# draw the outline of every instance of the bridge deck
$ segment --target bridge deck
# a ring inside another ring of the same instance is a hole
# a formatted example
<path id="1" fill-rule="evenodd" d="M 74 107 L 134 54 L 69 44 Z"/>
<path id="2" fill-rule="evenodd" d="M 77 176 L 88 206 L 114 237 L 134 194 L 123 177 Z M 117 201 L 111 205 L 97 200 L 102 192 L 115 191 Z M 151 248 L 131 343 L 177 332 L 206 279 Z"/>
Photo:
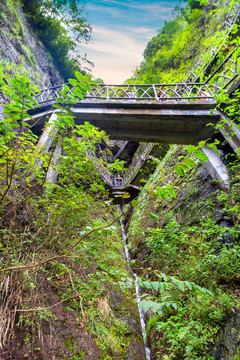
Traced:
<path id="1" fill-rule="evenodd" d="M 76 120 L 76 124 L 82 124 L 87 121 L 105 131 L 113 139 L 136 141 L 169 143 L 182 144 L 195 144 L 199 141 L 211 137 L 214 133 L 213 127 L 205 125 L 211 123 L 215 124 L 219 119 L 219 111 L 213 110 L 217 104 L 212 101 L 192 101 L 186 100 L 176 101 L 172 100 L 156 101 L 143 101 L 135 102 L 130 100 L 126 101 L 105 101 L 83 100 L 83 101 L 71 107 Z M 33 132 L 40 134 L 44 124 L 53 110 L 40 108 L 35 110 L 31 114 L 37 123 L 33 127 Z"/>

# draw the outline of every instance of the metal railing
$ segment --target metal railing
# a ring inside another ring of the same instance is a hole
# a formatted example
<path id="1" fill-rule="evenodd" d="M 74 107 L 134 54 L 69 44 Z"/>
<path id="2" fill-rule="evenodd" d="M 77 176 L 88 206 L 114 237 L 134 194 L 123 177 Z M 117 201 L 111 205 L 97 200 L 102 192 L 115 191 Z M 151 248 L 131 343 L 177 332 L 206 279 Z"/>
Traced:
<path id="1" fill-rule="evenodd" d="M 152 150 L 155 145 L 154 143 L 148 143 L 143 145 L 137 155 L 134 156 L 130 167 L 129 167 L 127 172 L 124 176 L 122 182 L 122 187 L 123 189 L 127 187 L 132 181 L 135 178 L 139 171 L 142 167 L 144 163 L 148 158 Z"/>
<path id="2" fill-rule="evenodd" d="M 213 98 L 213 93 L 218 94 L 221 89 L 227 89 L 240 73 L 240 45 L 238 45 L 232 52 L 212 74 L 208 78 L 205 83 L 181 84 L 140 85 L 122 85 L 121 87 L 110 85 L 105 85 L 105 91 L 108 89 L 108 96 L 112 90 L 111 94 L 116 97 L 120 91 L 127 95 L 131 100 L 133 99 L 129 92 L 136 93 L 141 89 L 143 97 L 150 96 L 149 91 L 154 91 L 155 95 L 157 90 L 162 92 L 157 94 L 157 99 L 163 101 L 171 99 L 178 99 L 181 95 L 181 99 L 198 98 L 205 100 Z M 139 171 L 151 152 L 155 144 L 151 143 L 148 143 L 143 145 L 139 152 L 133 157 L 132 163 L 125 173 L 121 182 L 116 183 L 111 175 L 98 164 L 98 160 L 96 156 L 94 161 L 101 176 L 108 184 L 110 186 L 116 189 L 122 190 L 128 187 Z M 95 95 L 103 97 L 103 92 L 99 92 Z M 104 88 L 103 84 L 102 89 Z"/>
<path id="3" fill-rule="evenodd" d="M 145 84 L 123 85 L 101 85 L 98 87 L 92 88 L 91 92 L 86 94 L 86 98 L 90 97 L 105 100 L 118 100 L 130 102 L 130 101 L 149 100 L 158 100 L 162 101 L 171 100 L 199 99 L 202 97 L 202 92 L 204 91 L 209 93 L 209 99 L 213 98 L 210 88 L 204 83 L 176 83 L 174 84 L 168 83 L 164 84 Z"/>
<path id="4" fill-rule="evenodd" d="M 160 102 L 165 102 L 171 100 L 179 101 L 186 100 L 195 100 L 199 99 L 213 101 L 215 94 L 219 93 L 221 89 L 227 89 L 239 75 L 240 71 L 240 45 L 238 45 L 226 59 L 212 73 L 204 83 L 196 82 L 187 82 L 172 84 L 140 84 L 108 85 L 99 85 L 91 89 L 91 91 L 86 93 L 84 101 L 92 101 L 90 99 L 110 101 L 119 101 L 122 103 L 130 103 L 143 100 L 154 100 Z M 104 167 L 100 165 L 99 160 L 95 155 L 87 154 L 94 162 L 97 170 L 104 181 L 112 188 L 126 189 L 137 174 L 153 148 L 155 144 L 149 143 L 144 145 L 138 154 L 134 157 L 131 165 L 125 173 L 121 182 L 117 186 L 112 175 Z M 56 98 L 61 97 L 60 93 L 63 88 L 64 84 L 43 90 L 35 99 L 39 102 L 40 106 L 56 103 Z M 72 93 L 71 87 L 69 92 Z"/>
<path id="5" fill-rule="evenodd" d="M 122 102 L 131 102 L 145 100 L 155 100 L 159 101 L 174 100 L 195 100 L 203 98 L 202 92 L 209 93 L 203 97 L 212 99 L 214 95 L 209 87 L 207 83 L 180 83 L 170 84 L 164 83 L 166 84 L 149 84 L 119 85 L 102 85 L 102 84 L 92 88 L 90 92 L 86 92 L 84 98 L 86 99 L 106 100 L 104 101 L 119 100 Z M 35 97 L 41 107 L 47 104 L 56 103 L 56 98 L 60 98 L 62 97 L 60 93 L 65 84 L 64 84 L 48 89 L 44 90 Z M 72 88 L 68 91 L 72 94 Z M 83 100 L 79 100 L 81 103 Z"/>
<path id="6" fill-rule="evenodd" d="M 119 181 L 114 181 L 114 175 L 113 175 L 104 168 L 100 163 L 98 158 L 93 154 L 88 152 L 87 157 L 93 161 L 102 179 L 112 188 L 122 190 L 128 187 L 131 182 L 135 177 L 136 176 L 146 160 L 148 159 L 148 157 L 152 150 L 155 145 L 154 143 L 148 143 L 142 145 L 139 152 L 134 156 L 131 165 L 126 169 L 122 179 L 119 183 Z"/>
<path id="7" fill-rule="evenodd" d="M 240 71 L 240 45 L 238 45 L 229 55 L 208 78 L 206 82 L 211 90 L 216 94 L 218 94 L 221 90 L 222 89 L 226 90 L 231 84 L 239 75 Z"/>
<path id="8" fill-rule="evenodd" d="M 84 95 L 85 100 L 79 100 L 79 102 L 86 101 L 93 99 L 101 101 L 105 100 L 106 101 L 118 100 L 122 103 L 130 103 L 143 100 L 154 100 L 160 102 L 164 102 L 170 100 L 180 101 L 187 100 L 196 100 L 200 99 L 209 100 L 213 100 L 215 94 L 219 93 L 220 89 L 224 89 L 233 82 L 240 72 L 240 45 L 238 45 L 226 59 L 222 63 L 209 77 L 204 83 L 197 82 L 195 83 L 177 83 L 173 84 L 169 83 L 159 84 L 134 84 L 112 85 L 106 85 L 102 84 L 94 87 Z M 64 84 L 41 91 L 42 92 L 36 96 L 36 100 L 39 102 L 40 106 L 45 106 L 47 104 L 55 103 L 57 97 L 61 97 L 61 91 L 63 88 Z M 72 89 L 70 88 L 69 92 L 72 93 Z"/>
<path id="9" fill-rule="evenodd" d="M 232 6 L 230 11 L 228 12 L 224 22 L 219 32 L 220 39 L 219 43 L 222 45 L 211 45 L 207 52 L 208 56 L 206 58 L 206 54 L 201 56 L 190 68 L 188 72 L 186 82 L 195 82 L 200 76 L 202 72 L 204 74 L 211 65 L 214 59 L 221 49 L 226 40 L 230 34 L 240 15 L 240 3 L 234 3 Z"/>
<path id="10" fill-rule="evenodd" d="M 103 167 L 99 161 L 99 160 L 96 155 L 93 154 L 89 152 L 85 155 L 91 160 L 92 160 L 96 167 L 96 169 L 100 175 L 101 178 L 111 187 L 113 187 L 113 177 L 110 172 L 109 172 Z"/>

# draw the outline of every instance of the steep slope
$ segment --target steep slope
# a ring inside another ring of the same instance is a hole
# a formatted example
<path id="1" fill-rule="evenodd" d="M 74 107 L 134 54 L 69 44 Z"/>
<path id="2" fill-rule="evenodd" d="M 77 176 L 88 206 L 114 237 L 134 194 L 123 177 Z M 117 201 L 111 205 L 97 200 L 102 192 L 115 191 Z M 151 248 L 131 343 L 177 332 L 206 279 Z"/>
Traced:
<path id="1" fill-rule="evenodd" d="M 48 153 L 42 152 L 36 144 L 36 138 L 27 131 L 23 121 L 27 107 L 33 100 L 32 95 L 36 90 L 35 84 L 45 87 L 56 85 L 61 79 L 54 67 L 49 55 L 45 48 L 35 35 L 21 9 L 10 1 L 1 2 L 1 16 L 0 43 L 2 48 L 0 67 L 1 78 L 0 83 L 2 100 L 5 106 L 4 120 L 1 124 L 1 167 L 0 171 L 1 195 L 0 290 L 1 294 L 0 309 L 2 316 L 0 320 L 0 357 L 4 359 L 101 359 L 144 359 L 144 349 L 138 311 L 133 290 L 121 283 L 123 278 L 131 279 L 132 275 L 124 255 L 121 231 L 115 219 L 119 215 L 109 207 L 104 187 L 93 164 L 86 156 L 86 151 L 93 150 L 95 144 L 105 136 L 90 126 L 77 130 L 84 139 L 80 144 L 73 130 L 64 123 L 56 141 L 61 141 L 63 152 L 60 163 L 60 178 L 56 187 L 52 188 L 51 180 L 48 184 L 45 177 L 46 171 L 54 165 L 52 160 L 54 144 Z M 30 82 L 24 71 L 30 72 Z"/>
<path id="2" fill-rule="evenodd" d="M 168 296 L 169 301 L 175 303 L 174 307 L 168 307 L 161 311 L 154 311 L 151 307 L 148 313 L 148 333 L 152 354 L 152 359 L 184 358 L 203 359 L 231 359 L 239 354 L 238 345 L 239 317 L 238 309 L 239 305 L 239 271 L 240 267 L 239 246 L 239 177 L 238 173 L 239 161 L 234 166 L 231 162 L 231 168 L 234 173 L 229 191 L 221 191 L 200 162 L 180 178 L 173 170 L 180 158 L 184 159 L 187 155 L 186 150 L 175 146 L 168 153 L 146 185 L 138 200 L 139 204 L 134 209 L 128 232 L 128 240 L 132 255 L 136 260 L 135 267 L 146 268 L 147 278 L 153 281 L 159 281 L 157 274 L 162 272 L 169 276 L 174 276 L 179 280 L 193 282 L 213 292 L 213 296 L 192 294 L 188 288 L 183 292 L 173 286 L 162 292 L 152 292 L 149 287 L 143 291 L 152 295 L 157 303 L 161 303 L 164 296 Z M 154 189 L 170 185 L 174 189 L 176 196 L 170 196 L 160 197 Z M 226 336 L 221 336 L 222 331 Z"/>
<path id="3" fill-rule="evenodd" d="M 31 77 L 37 85 L 38 84 L 42 88 L 54 86 L 62 82 L 61 78 L 54 66 L 50 56 L 46 49 L 36 36 L 29 26 L 28 20 L 24 15 L 20 7 L 9 0 L 1 2 L 0 7 L 1 8 L 0 19 L 1 24 L 0 31 L 0 37 L 1 59 L 2 63 L 10 63 L 18 65 L 22 65 L 24 70 L 28 71 Z"/>
<path id="4" fill-rule="evenodd" d="M 202 60 L 198 65 L 198 72 L 205 68 L 205 64 L 209 62 L 212 57 L 212 47 L 216 49 L 222 46 L 222 50 L 214 61 L 214 66 L 218 65 L 232 48 L 234 41 L 226 41 L 231 22 L 235 7 L 234 4 L 238 1 L 228 1 L 210 1 L 189 1 L 185 8 L 178 9 L 175 19 L 166 23 L 156 36 L 151 39 L 143 53 L 144 59 L 129 81 L 131 83 L 169 83 L 185 81 L 188 77 L 189 72 L 192 66 L 200 59 Z M 232 31 L 233 35 L 237 29 L 236 25 Z M 200 5 L 205 3 L 207 5 Z"/>
<path id="5" fill-rule="evenodd" d="M 126 219 L 128 230 L 128 244 L 138 273 L 143 279 L 142 290 L 144 294 L 142 305 L 148 320 L 148 334 L 152 359 L 222 359 L 227 360 L 238 359 L 240 355 L 239 342 L 239 284 L 240 268 L 239 245 L 239 158 L 223 137 L 216 131 L 217 146 L 216 150 L 227 168 L 230 179 L 230 189 L 221 190 L 218 181 L 213 181 L 204 164 L 207 159 L 202 156 L 195 158 L 196 148 L 172 146 L 163 160 L 157 161 L 158 167 L 145 186 L 133 207 L 131 220 Z M 196 2 L 189 2 L 190 6 L 183 10 L 183 14 L 165 25 L 149 43 L 144 53 L 144 61 L 129 82 L 163 83 L 176 82 L 187 78 L 190 66 L 207 46 L 211 42 L 215 41 L 219 48 L 218 22 L 224 13 L 220 11 L 223 2 L 219 1 L 214 4 L 210 2 L 206 7 L 202 7 Z M 239 30 L 235 24 L 235 30 L 224 42 L 220 52 L 216 56 L 206 74 L 213 71 L 239 41 Z M 239 93 L 236 91 L 229 113 L 235 121 L 237 132 L 239 132 Z M 207 52 L 201 69 L 212 59 Z M 231 101 L 226 96 L 224 110 Z M 213 9 L 217 12 L 210 16 Z M 206 144 L 202 143 L 198 150 Z M 196 288 L 196 284 L 202 288 Z"/>

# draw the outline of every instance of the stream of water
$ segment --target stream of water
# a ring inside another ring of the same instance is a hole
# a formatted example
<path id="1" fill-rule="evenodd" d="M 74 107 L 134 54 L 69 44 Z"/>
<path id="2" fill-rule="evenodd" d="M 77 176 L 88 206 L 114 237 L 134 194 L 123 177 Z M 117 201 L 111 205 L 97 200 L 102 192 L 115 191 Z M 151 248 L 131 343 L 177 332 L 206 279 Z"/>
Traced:
<path id="1" fill-rule="evenodd" d="M 133 276 L 135 284 L 135 290 L 138 307 L 140 320 L 141 327 L 145 350 L 146 358 L 146 360 L 151 360 L 150 355 L 150 349 L 147 345 L 146 322 L 145 324 L 144 313 L 143 311 L 139 306 L 141 300 L 138 282 L 137 275 L 133 270 Z M 128 262 L 130 269 L 131 268 L 130 264 L 129 264 L 131 259 L 130 257 L 130 253 L 128 247 L 127 248 L 126 236 L 122 219 L 120 219 L 120 222 L 122 234 L 122 238 L 124 245 L 126 258 Z M 121 209 L 120 205 L 117 205 L 119 213 L 121 213 Z"/>

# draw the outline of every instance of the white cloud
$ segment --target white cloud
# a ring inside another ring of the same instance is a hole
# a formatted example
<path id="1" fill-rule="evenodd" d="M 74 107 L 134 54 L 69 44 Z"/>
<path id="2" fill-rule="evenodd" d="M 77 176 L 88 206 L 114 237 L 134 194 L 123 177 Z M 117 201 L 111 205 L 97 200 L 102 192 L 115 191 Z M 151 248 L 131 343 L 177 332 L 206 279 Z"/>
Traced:
<path id="1" fill-rule="evenodd" d="M 153 3 L 149 4 L 140 4 L 132 5 L 131 7 L 145 12 L 148 13 L 148 16 L 153 16 L 159 18 L 166 19 L 166 13 L 169 14 L 174 8 L 174 6 L 170 5 L 170 2 L 166 7 L 166 3 Z"/>
<path id="2" fill-rule="evenodd" d="M 100 13 L 100 17 L 103 12 L 104 12 L 104 16 L 105 18 L 108 14 L 109 15 L 112 17 L 116 18 L 120 19 L 119 18 L 124 16 L 124 11 L 123 13 L 120 9 L 106 6 L 102 5 L 98 5 L 89 3 L 87 6 L 89 13 L 93 12 L 97 12 Z"/>
<path id="3" fill-rule="evenodd" d="M 136 26 L 134 27 L 124 27 L 124 30 L 128 32 L 129 33 L 134 33 L 136 36 L 141 37 L 145 40 L 149 40 L 154 36 L 156 35 L 156 31 L 153 31 L 153 29 L 146 27 L 142 27 Z"/>
<path id="4" fill-rule="evenodd" d="M 176 4 L 175 2 L 173 3 L 166 1 L 160 2 L 144 3 L 146 2 L 129 1 L 123 2 L 125 1 L 109 0 L 111 1 L 102 1 L 100 5 L 96 2 L 90 3 L 87 4 L 87 8 L 91 13 L 91 11 L 100 12 L 100 13 L 104 12 L 104 16 L 109 15 L 112 17 L 118 18 L 122 17 L 126 17 L 126 11 L 132 12 L 133 16 L 138 16 L 138 13 L 141 12 L 145 14 L 145 17 L 150 19 L 152 18 L 166 20 L 166 14 L 170 14 L 174 8 Z"/>
<path id="5" fill-rule="evenodd" d="M 88 57 L 95 65 L 92 72 L 95 77 L 101 77 L 107 83 L 112 83 L 119 84 L 128 78 L 132 76 L 134 69 L 139 65 L 142 60 L 142 54 L 149 40 L 156 35 L 157 31 L 169 16 L 171 12 L 176 5 L 178 0 L 163 1 L 145 0 L 138 1 L 136 0 L 89 0 L 86 5 L 93 23 L 92 42 L 85 45 L 79 44 L 80 52 L 87 53 Z"/>
<path id="6" fill-rule="evenodd" d="M 137 27 L 135 32 L 130 32 L 115 30 L 110 30 L 106 28 L 98 26 L 93 26 L 93 37 L 94 41 L 86 46 L 85 49 L 90 59 L 94 58 L 95 67 L 92 72 L 95 77 L 101 77 L 107 83 L 121 83 L 129 77 L 131 76 L 134 69 L 142 61 L 142 54 L 148 40 L 143 41 L 143 39 L 136 38 Z"/>

